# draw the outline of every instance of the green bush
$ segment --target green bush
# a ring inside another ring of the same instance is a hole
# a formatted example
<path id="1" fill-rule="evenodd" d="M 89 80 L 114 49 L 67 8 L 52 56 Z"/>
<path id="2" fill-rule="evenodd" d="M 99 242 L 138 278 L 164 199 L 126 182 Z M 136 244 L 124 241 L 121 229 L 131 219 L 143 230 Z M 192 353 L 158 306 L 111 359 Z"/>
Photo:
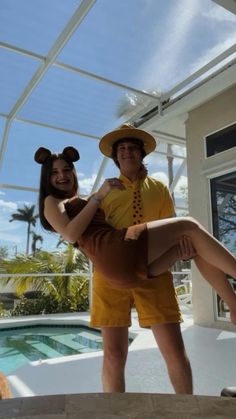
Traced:
<path id="1" fill-rule="evenodd" d="M 8 317 L 9 315 L 9 311 L 4 308 L 4 305 L 1 301 L 0 304 L 0 318 L 4 317 Z"/>
<path id="2" fill-rule="evenodd" d="M 69 296 L 57 298 L 52 296 L 51 294 L 47 295 L 41 295 L 34 299 L 28 299 L 24 295 L 20 297 L 18 302 L 14 308 L 15 309 L 10 310 L 10 316 L 17 316 L 34 315 L 45 314 L 62 313 L 75 312 L 80 312 L 87 311 L 89 307 L 89 295 L 88 282 L 86 279 L 81 285 L 80 289 L 74 294 Z"/>
<path id="3" fill-rule="evenodd" d="M 13 316 L 33 315 L 42 314 L 57 313 L 58 302 L 51 297 L 50 295 L 46 296 L 41 295 L 43 296 L 36 298 L 38 299 L 28 299 L 24 296 L 19 297 L 19 301 L 14 308 L 10 312 L 12 317 Z"/>

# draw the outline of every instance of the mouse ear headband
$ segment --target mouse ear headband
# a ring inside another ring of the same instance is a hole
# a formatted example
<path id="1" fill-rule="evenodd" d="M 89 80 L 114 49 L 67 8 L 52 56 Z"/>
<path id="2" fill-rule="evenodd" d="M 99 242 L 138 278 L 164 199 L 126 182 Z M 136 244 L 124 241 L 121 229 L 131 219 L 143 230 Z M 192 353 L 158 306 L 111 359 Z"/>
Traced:
<path id="1" fill-rule="evenodd" d="M 63 149 L 62 153 L 58 154 L 58 157 L 62 157 L 65 156 L 69 161 L 74 162 L 79 160 L 80 158 L 79 152 L 74 147 L 70 146 L 68 146 Z M 50 150 L 46 148 L 42 147 L 41 147 L 35 152 L 34 159 L 35 161 L 40 164 L 44 164 L 45 162 L 52 154 Z"/>

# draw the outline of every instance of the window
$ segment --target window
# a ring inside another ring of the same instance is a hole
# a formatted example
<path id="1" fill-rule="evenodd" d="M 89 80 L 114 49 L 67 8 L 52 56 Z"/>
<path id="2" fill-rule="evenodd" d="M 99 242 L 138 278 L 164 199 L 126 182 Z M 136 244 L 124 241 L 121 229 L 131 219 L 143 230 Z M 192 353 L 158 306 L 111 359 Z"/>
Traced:
<path id="1" fill-rule="evenodd" d="M 231 148 L 236 147 L 236 124 L 235 124 L 224 129 L 206 137 L 206 153 L 207 157 L 220 153 Z"/>
<path id="2" fill-rule="evenodd" d="M 233 254 L 236 254 L 236 172 L 233 172 L 211 179 L 211 194 L 212 208 L 213 230 L 214 236 L 220 240 Z M 217 296 L 218 316 L 222 318 L 228 318 L 229 312 L 227 305 L 223 302 L 219 296 Z M 236 282 L 233 278 L 229 278 L 230 282 L 236 292 Z"/>

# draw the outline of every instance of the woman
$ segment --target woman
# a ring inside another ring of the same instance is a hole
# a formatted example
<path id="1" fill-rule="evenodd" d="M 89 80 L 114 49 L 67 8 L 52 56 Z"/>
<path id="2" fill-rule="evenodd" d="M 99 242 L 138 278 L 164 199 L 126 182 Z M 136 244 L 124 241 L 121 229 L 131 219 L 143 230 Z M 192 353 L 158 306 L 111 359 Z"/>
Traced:
<path id="1" fill-rule="evenodd" d="M 119 230 L 115 229 L 106 222 L 103 214 L 99 207 L 100 202 L 114 188 L 125 189 L 119 179 L 107 179 L 100 188 L 88 201 L 77 197 L 78 183 L 73 162 L 79 160 L 79 153 L 74 147 L 66 147 L 61 154 L 53 154 L 47 149 L 40 147 L 35 154 L 35 162 L 42 164 L 40 187 L 39 206 L 40 220 L 45 229 L 59 233 L 66 240 L 79 246 L 95 265 L 96 269 L 115 285 L 119 287 L 134 287 L 144 280 L 149 280 L 168 269 L 183 253 L 183 248 L 190 239 L 196 251 L 195 262 L 203 276 L 212 286 L 229 307 L 232 322 L 236 324 L 236 295 L 227 279 L 226 273 L 236 279 L 236 258 L 202 227 L 196 220 L 186 217 L 160 220 L 136 225 Z"/>

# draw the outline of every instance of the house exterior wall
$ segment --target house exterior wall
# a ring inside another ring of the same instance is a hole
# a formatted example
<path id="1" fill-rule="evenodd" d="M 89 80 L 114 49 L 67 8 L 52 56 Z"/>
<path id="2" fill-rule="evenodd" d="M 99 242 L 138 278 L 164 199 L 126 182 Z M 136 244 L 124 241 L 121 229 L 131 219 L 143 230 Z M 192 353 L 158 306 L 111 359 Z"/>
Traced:
<path id="1" fill-rule="evenodd" d="M 196 218 L 206 227 L 208 231 L 212 232 L 212 219 L 211 208 L 210 185 L 210 179 L 224 174 L 236 170 L 236 147 L 228 150 L 216 155 L 206 158 L 205 153 L 205 137 L 226 127 L 231 125 L 236 122 L 236 86 L 234 86 L 195 109 L 190 111 L 186 124 L 187 152 L 188 160 L 189 204 L 190 215 Z M 193 314 L 195 323 L 206 326 L 227 329 L 231 329 L 232 325 L 227 321 L 216 319 L 215 294 L 212 289 L 202 278 L 194 265 L 192 269 L 193 281 Z"/>

